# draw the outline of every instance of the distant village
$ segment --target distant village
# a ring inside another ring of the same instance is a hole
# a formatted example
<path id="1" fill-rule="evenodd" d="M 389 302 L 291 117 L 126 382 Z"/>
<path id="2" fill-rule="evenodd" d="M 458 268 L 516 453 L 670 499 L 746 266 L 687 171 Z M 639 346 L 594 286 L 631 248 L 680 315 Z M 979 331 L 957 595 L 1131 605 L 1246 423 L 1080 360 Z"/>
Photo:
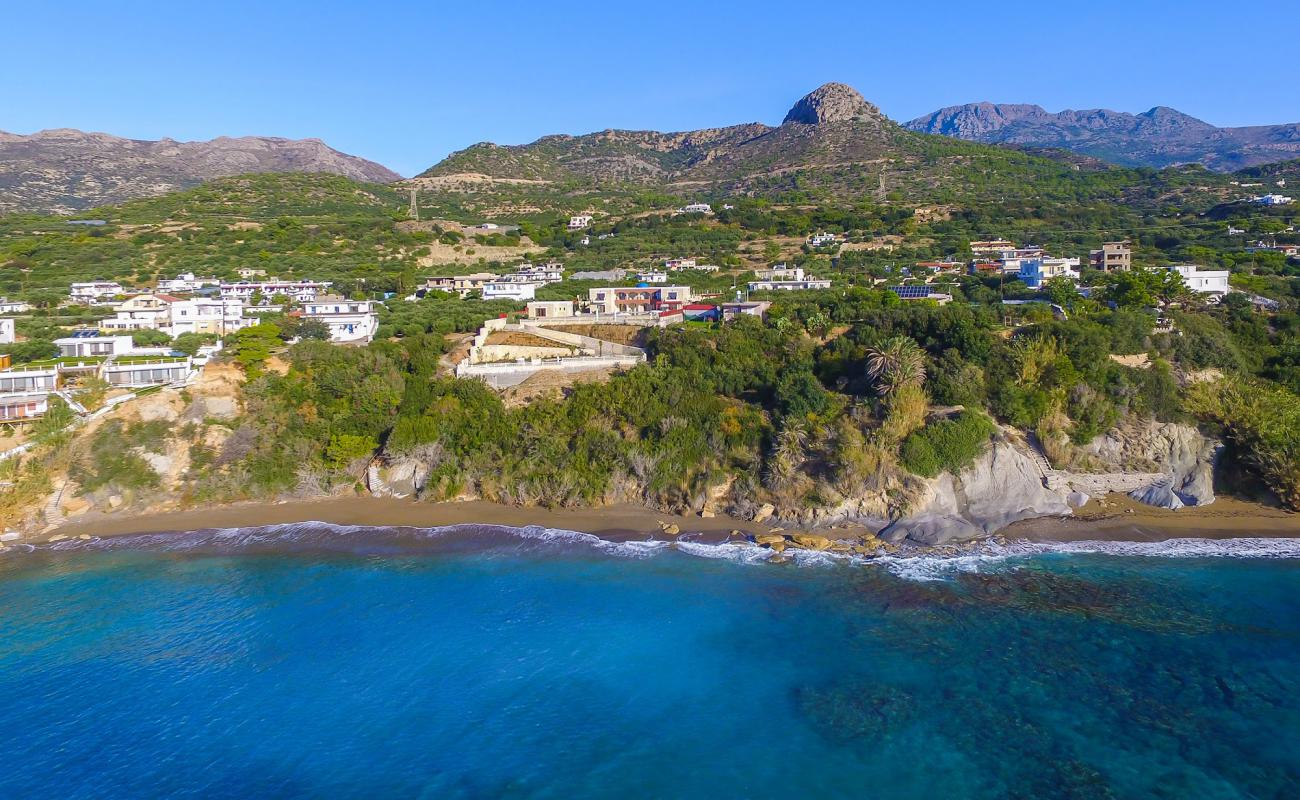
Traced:
<path id="1" fill-rule="evenodd" d="M 267 277 L 263 270 L 241 269 L 235 282 L 187 273 L 158 281 L 151 291 L 135 292 L 114 281 L 73 282 L 64 305 L 111 308 L 113 315 L 57 340 L 58 357 L 15 365 L 0 355 L 0 424 L 11 425 L 40 418 L 49 410 L 49 397 L 56 394 L 83 413 L 66 389 L 93 375 L 115 389 L 134 390 L 167 385 L 184 386 L 222 346 L 221 339 L 260 322 L 263 314 L 282 313 L 323 324 L 330 341 L 343 346 L 370 343 L 379 327 L 378 300 L 347 298 L 331 292 L 331 282 Z M 588 324 L 662 326 L 689 321 L 722 323 L 742 316 L 765 317 L 771 306 L 770 293 L 831 289 L 832 281 L 784 263 L 753 271 L 753 278 L 724 296 L 714 293 L 695 294 L 682 275 L 720 272 L 721 267 L 689 257 L 673 257 L 650 269 L 567 272 L 562 262 L 521 263 L 507 273 L 480 272 L 429 278 L 405 300 L 418 301 L 433 292 L 523 304 L 514 321 L 489 320 L 467 358 L 457 365 L 457 375 L 478 375 L 496 386 L 507 385 L 539 370 L 589 367 L 605 358 L 613 366 L 645 358 L 634 346 L 612 353 L 607 343 L 563 333 L 563 327 Z M 1043 290 L 1050 281 L 1066 280 L 1086 296 L 1092 287 L 1079 285 L 1083 266 L 1106 273 L 1130 270 L 1134 262 L 1129 241 L 1109 241 L 1083 258 L 1054 256 L 1035 246 L 1020 246 L 1004 238 L 969 242 L 972 259 L 917 262 L 888 278 L 866 279 L 906 301 L 952 302 L 955 277 L 969 275 L 1018 280 L 1030 290 Z M 1177 273 L 1188 290 L 1214 303 L 1231 291 L 1228 270 L 1207 270 L 1193 264 L 1164 267 Z M 186 334 L 203 335 L 212 342 L 187 355 L 168 346 L 137 346 L 132 334 L 143 330 L 158 331 L 173 339 Z M 538 288 L 566 280 L 595 283 L 583 296 L 565 300 L 537 299 Z M 529 349 L 495 347 L 487 344 L 493 332 L 526 330 L 532 337 L 551 340 Z M 806 237 L 807 252 L 832 251 L 841 243 L 838 235 L 817 230 Z M 580 245 L 589 245 L 593 216 L 585 214 L 571 216 L 567 229 L 584 232 Z M 0 345 L 16 341 L 15 319 L 0 316 Z M 672 213 L 713 215 L 710 204 L 692 202 Z M 25 303 L 0 300 L 0 314 L 20 314 L 30 309 Z M 1297 258 L 1296 247 L 1258 242 L 1252 249 L 1274 249 Z M 1291 197 L 1265 194 L 1252 202 L 1272 204 L 1291 203 Z"/>

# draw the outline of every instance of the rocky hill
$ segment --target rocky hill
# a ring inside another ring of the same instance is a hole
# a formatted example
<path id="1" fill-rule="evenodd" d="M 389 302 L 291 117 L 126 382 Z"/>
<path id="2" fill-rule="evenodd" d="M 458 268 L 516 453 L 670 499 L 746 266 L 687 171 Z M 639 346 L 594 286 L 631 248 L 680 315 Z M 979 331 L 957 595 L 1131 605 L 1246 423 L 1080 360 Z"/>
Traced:
<path id="1" fill-rule="evenodd" d="M 579 136 L 548 136 L 526 145 L 505 146 L 484 142 L 453 154 L 422 174 L 422 179 L 472 174 L 501 179 L 632 183 L 657 186 L 698 182 L 736 185 L 798 169 L 873 164 L 914 155 L 920 138 L 902 129 L 849 86 L 830 82 L 796 102 L 780 126 L 751 123 L 720 128 L 676 133 L 610 130 Z"/>
<path id="2" fill-rule="evenodd" d="M 279 172 L 330 173 L 369 183 L 386 183 L 399 180 L 401 176 L 376 163 L 332 149 L 318 139 L 294 140 L 270 137 L 222 137 L 205 142 L 147 141 L 59 128 L 25 136 L 0 132 L 0 213 L 19 211 L 66 213 L 142 197 L 153 197 L 193 186 L 212 178 L 241 174 Z"/>
<path id="3" fill-rule="evenodd" d="M 1220 128 L 1171 108 L 1158 106 L 1138 115 L 1104 109 L 1050 112 L 1037 105 L 978 103 L 945 108 L 906 123 L 908 129 L 922 133 L 943 135 L 983 143 L 1072 150 L 1122 165 L 1159 167 L 1196 162 L 1218 171 L 1227 171 L 1300 157 L 1300 123 L 1266 126 Z"/>

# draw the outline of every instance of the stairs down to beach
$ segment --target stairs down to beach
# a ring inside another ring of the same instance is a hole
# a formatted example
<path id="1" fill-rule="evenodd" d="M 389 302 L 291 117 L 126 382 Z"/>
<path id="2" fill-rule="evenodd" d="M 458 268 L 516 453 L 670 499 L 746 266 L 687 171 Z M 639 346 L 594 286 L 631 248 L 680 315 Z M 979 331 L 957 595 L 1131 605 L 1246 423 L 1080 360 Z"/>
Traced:
<path id="1" fill-rule="evenodd" d="M 68 491 L 76 492 L 78 484 L 71 480 L 65 480 L 54 493 L 43 509 L 43 518 L 48 526 L 55 526 L 61 523 L 65 517 L 61 508 L 62 500 Z"/>

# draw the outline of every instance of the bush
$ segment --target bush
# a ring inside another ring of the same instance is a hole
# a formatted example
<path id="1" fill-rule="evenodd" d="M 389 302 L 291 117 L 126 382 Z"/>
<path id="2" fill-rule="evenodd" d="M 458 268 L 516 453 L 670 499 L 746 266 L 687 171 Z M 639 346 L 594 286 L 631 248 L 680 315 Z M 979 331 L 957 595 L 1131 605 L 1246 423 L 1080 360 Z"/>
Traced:
<path id="1" fill-rule="evenodd" d="M 133 344 L 138 347 L 160 347 L 171 343 L 172 337 L 160 330 L 142 329 L 130 332 Z"/>
<path id="2" fill-rule="evenodd" d="M 1300 511 L 1300 396 L 1282 387 L 1235 379 L 1194 385 L 1188 392 L 1188 406 L 1193 412 L 1223 426 L 1229 439 L 1245 453 L 1246 459 L 1287 507 Z"/>
<path id="3" fill-rule="evenodd" d="M 908 436 L 903 444 L 900 455 L 903 465 L 914 474 L 932 478 L 945 471 L 956 474 L 969 465 L 984 451 L 995 428 L 991 419 L 983 413 L 974 411 L 963 411 L 954 417 L 930 424 Z"/>

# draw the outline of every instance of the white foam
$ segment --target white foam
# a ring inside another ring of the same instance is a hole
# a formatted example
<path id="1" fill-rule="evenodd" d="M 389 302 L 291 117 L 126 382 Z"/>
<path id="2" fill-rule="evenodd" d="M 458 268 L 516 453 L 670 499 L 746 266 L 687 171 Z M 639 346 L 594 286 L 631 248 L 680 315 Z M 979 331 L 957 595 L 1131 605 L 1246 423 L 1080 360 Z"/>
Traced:
<path id="1" fill-rule="evenodd" d="M 1093 554 L 1129 557 L 1168 558 L 1300 558 L 1300 538 L 1243 538 L 1223 539 L 1185 538 L 1151 542 L 1113 541 L 1050 542 L 1019 540 L 1006 542 L 982 541 L 961 550 L 943 553 L 917 551 L 869 557 L 853 554 L 791 548 L 780 558 L 771 550 L 745 542 L 702 543 L 686 539 L 611 541 L 590 533 L 542 526 L 456 525 L 428 527 L 344 525 L 315 521 L 254 527 L 209 529 L 184 533 L 158 533 L 88 540 L 71 539 L 38 546 L 42 549 L 60 550 L 129 548 L 181 551 L 217 546 L 226 551 L 289 542 L 330 542 L 384 529 L 422 537 L 436 537 L 475 526 L 522 539 L 577 544 L 623 558 L 649 558 L 671 549 L 693 557 L 726 560 L 742 564 L 761 564 L 773 561 L 811 567 L 845 564 L 860 566 L 877 565 L 904 579 L 922 581 L 945 580 L 959 573 L 1016 568 L 1027 558 L 1053 554 Z"/>

